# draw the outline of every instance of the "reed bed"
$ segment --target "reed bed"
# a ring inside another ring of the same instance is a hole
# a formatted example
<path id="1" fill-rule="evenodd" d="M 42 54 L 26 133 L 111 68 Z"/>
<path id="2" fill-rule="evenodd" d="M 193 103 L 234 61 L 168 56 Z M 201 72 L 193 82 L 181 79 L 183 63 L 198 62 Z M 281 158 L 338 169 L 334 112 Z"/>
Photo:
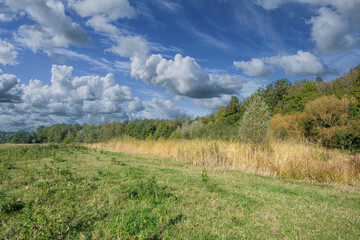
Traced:
<path id="1" fill-rule="evenodd" d="M 148 140 L 144 141 L 125 137 L 120 139 L 115 139 L 105 143 L 97 143 L 88 145 L 89 147 L 102 149 L 111 151 L 135 154 L 149 154 L 157 157 L 168 158 L 173 158 L 181 162 L 194 164 L 200 166 L 218 167 L 228 169 L 237 169 L 245 172 L 256 173 L 269 176 L 269 175 L 301 180 L 308 180 L 327 183 L 335 182 L 339 183 L 354 184 L 358 185 L 360 182 L 360 155 L 349 155 L 339 150 L 328 149 L 315 145 L 307 143 L 301 143 L 293 141 L 272 141 L 267 147 L 255 150 L 248 144 L 238 142 L 198 140 Z"/>

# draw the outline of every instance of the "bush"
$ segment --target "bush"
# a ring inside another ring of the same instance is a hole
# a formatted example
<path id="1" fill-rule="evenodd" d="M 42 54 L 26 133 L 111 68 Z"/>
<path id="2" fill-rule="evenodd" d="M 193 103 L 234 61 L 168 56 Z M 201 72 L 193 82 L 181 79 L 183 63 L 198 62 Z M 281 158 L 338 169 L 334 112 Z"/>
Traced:
<path id="1" fill-rule="evenodd" d="M 350 109 L 357 103 L 345 95 L 342 99 L 339 99 L 334 96 L 325 96 L 309 102 L 306 106 L 301 121 L 301 122 L 304 127 L 306 134 L 309 139 L 320 143 L 327 147 L 336 148 L 347 149 L 353 152 L 360 150 L 360 126 L 356 118 L 352 120 Z"/>
<path id="2" fill-rule="evenodd" d="M 308 103 L 305 108 L 304 115 L 306 121 L 311 123 L 314 126 L 324 127 L 327 128 L 336 126 L 345 125 L 349 117 L 350 98 L 344 97 L 341 99 L 339 99 L 334 96 L 324 96 Z"/>
<path id="3" fill-rule="evenodd" d="M 345 126 L 341 126 L 332 128 L 331 130 L 327 132 L 328 134 L 324 136 L 323 135 L 322 142 L 324 146 L 331 148 L 339 148 L 348 150 L 353 153 L 358 152 L 359 152 L 360 148 L 360 123 L 358 122 L 352 122 L 352 123 Z"/>
<path id="4" fill-rule="evenodd" d="M 265 141 L 268 130 L 270 118 L 270 113 L 266 104 L 260 96 L 255 95 L 253 99 L 248 106 L 241 121 L 239 130 L 240 134 L 240 140 L 250 143 L 255 147 L 262 145 Z"/>
<path id="5" fill-rule="evenodd" d="M 281 139 L 288 137 L 299 139 L 304 135 L 304 129 L 299 124 L 299 114 L 289 114 L 285 115 L 279 114 L 275 114 L 272 118 L 269 123 L 269 127 L 273 132 L 273 134 L 276 138 Z"/>

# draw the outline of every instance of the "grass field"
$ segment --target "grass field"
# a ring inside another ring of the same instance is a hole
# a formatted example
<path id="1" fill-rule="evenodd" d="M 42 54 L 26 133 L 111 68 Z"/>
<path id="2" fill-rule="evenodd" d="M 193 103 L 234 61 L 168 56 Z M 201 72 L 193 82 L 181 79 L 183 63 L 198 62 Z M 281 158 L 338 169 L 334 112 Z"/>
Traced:
<path id="1" fill-rule="evenodd" d="M 360 189 L 349 185 L 312 183 L 257 175 L 233 170 L 206 168 L 165 158 L 158 158 L 142 155 L 128 155 L 121 153 L 115 153 L 78 146 L 54 145 L 36 146 L 0 146 L 0 239 L 360 239 Z"/>

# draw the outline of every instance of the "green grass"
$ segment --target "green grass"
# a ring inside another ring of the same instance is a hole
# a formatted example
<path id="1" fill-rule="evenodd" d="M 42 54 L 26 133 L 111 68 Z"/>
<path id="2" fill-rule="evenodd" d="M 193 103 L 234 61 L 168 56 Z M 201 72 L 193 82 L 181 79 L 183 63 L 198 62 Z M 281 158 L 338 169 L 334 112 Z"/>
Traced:
<path id="1" fill-rule="evenodd" d="M 275 239 L 360 239 L 360 189 L 343 185 L 329 185 L 288 180 L 243 173 L 235 170 L 207 169 L 177 162 L 170 159 L 161 159 L 145 156 L 136 156 L 89 149 L 79 146 L 53 145 L 42 146 L 0 146 L 0 239 Z"/>

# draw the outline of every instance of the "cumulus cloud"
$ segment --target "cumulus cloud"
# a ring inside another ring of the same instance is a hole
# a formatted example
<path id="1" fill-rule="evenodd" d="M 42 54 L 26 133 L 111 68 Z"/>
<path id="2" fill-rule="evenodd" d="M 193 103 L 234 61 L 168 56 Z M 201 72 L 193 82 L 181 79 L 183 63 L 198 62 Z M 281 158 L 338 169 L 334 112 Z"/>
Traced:
<path id="1" fill-rule="evenodd" d="M 312 24 L 311 36 L 317 47 L 320 52 L 332 52 L 347 49 L 352 47 L 360 43 L 360 39 L 352 37 L 349 33 L 350 25 L 349 21 L 345 17 L 329 8 L 323 7 L 318 10 L 319 16 L 313 18 L 308 22 Z"/>
<path id="2" fill-rule="evenodd" d="M 102 15 L 112 20 L 116 20 L 120 18 L 136 18 L 137 14 L 136 10 L 131 6 L 127 0 L 109 0 L 105 1 L 91 0 L 70 0 L 69 5 L 75 9 L 79 14 L 80 16 L 85 17 L 89 17 L 97 15 Z"/>
<path id="3" fill-rule="evenodd" d="M 213 111 L 219 110 L 218 109 L 222 106 L 226 106 L 229 102 L 231 100 L 231 96 L 229 95 L 222 95 L 222 96 L 214 98 L 202 99 L 194 99 L 194 102 L 196 106 L 209 109 Z"/>
<path id="4" fill-rule="evenodd" d="M 311 4 L 319 8 L 318 11 L 318 16 L 312 17 L 307 23 L 312 24 L 311 35 L 312 39 L 315 43 L 318 50 L 325 53 L 333 52 L 348 49 L 360 44 L 360 38 L 357 37 L 358 28 L 360 27 L 360 0 L 317 0 L 319 1 L 311 0 L 254 0 L 253 2 L 267 10 L 275 9 L 286 3 L 293 2 Z"/>
<path id="5" fill-rule="evenodd" d="M 34 51 L 36 51 L 41 47 L 47 47 L 58 46 L 66 47 L 70 44 L 85 44 L 91 41 L 83 29 L 77 24 L 73 22 L 65 13 L 65 7 L 61 1 L 45 0 L 30 1 L 26 0 L 4 0 L 6 5 L 11 8 L 12 11 L 17 12 L 24 11 L 33 20 L 39 24 L 37 25 L 24 25 L 20 27 L 18 32 L 16 35 L 16 40 L 21 43 L 27 46 Z"/>
<path id="6" fill-rule="evenodd" d="M 14 48 L 13 45 L 7 42 L 0 39 L 0 63 L 4 65 L 10 64 L 8 65 L 13 65 L 17 64 L 16 58 L 18 53 L 17 52 Z"/>
<path id="7" fill-rule="evenodd" d="M 141 111 L 141 101 L 137 98 L 133 98 L 131 91 L 128 87 L 116 84 L 116 80 L 113 74 L 108 74 L 104 77 L 98 76 L 72 76 L 73 68 L 70 66 L 53 65 L 51 71 L 51 84 L 45 84 L 39 80 L 30 80 L 28 84 L 19 84 L 20 80 L 14 75 L 0 73 L 0 100 L 1 104 L 0 119 L 8 118 L 15 119 L 28 127 L 34 125 L 28 122 L 30 118 L 34 122 L 45 125 L 55 123 L 60 121 L 65 122 L 77 121 L 95 112 L 103 115 L 116 114 L 123 116 L 133 112 Z M 127 109 L 123 106 L 125 102 L 129 102 Z M 24 119 L 17 116 L 28 116 Z M 10 122 L 5 119 L 4 122 Z"/>
<path id="8" fill-rule="evenodd" d="M 131 76 L 141 79 L 145 82 L 153 85 L 165 87 L 169 92 L 193 98 L 208 98 L 217 97 L 223 94 L 234 94 L 238 89 L 231 88 L 231 86 L 225 84 L 217 77 L 211 77 L 206 73 L 202 69 L 193 58 L 187 56 L 187 57 L 177 54 L 174 59 L 168 60 L 164 59 L 161 55 L 152 55 L 147 57 L 143 56 L 135 56 L 131 58 Z"/>
<path id="9" fill-rule="evenodd" d="M 223 86 L 224 88 L 231 89 L 235 90 L 236 92 L 240 91 L 245 88 L 246 88 L 249 83 L 253 81 L 248 78 L 239 75 L 219 74 L 209 74 L 210 82 L 212 85 Z"/>
<path id="10" fill-rule="evenodd" d="M 266 65 L 263 61 L 259 59 L 254 58 L 250 61 L 246 61 L 248 62 L 242 61 L 234 61 L 234 66 L 243 70 L 244 73 L 250 76 L 258 77 L 259 78 L 263 77 L 267 77 L 273 74 L 275 72 L 274 71 L 273 67 Z"/>
<path id="11" fill-rule="evenodd" d="M 138 112 L 144 110 L 145 108 L 141 100 L 137 97 L 135 97 L 133 101 L 129 101 L 128 104 L 127 112 Z"/>
<path id="12" fill-rule="evenodd" d="M 282 56 L 276 56 L 258 59 L 253 59 L 249 62 L 243 62 L 245 61 L 238 62 L 234 62 L 235 67 L 239 62 L 248 69 L 244 72 L 249 75 L 256 76 L 254 73 L 258 70 L 258 66 L 266 64 L 276 66 L 283 69 L 286 73 L 290 75 L 299 77 L 318 76 L 334 73 L 336 72 L 327 66 L 322 62 L 320 58 L 309 52 L 298 51 L 296 55 Z M 262 63 L 260 64 L 252 64 L 254 61 Z"/>
<path id="13" fill-rule="evenodd" d="M 333 70 L 329 69 L 318 57 L 309 52 L 298 51 L 297 54 L 288 56 L 278 56 L 267 58 L 265 58 L 265 62 L 272 64 L 284 69 L 287 74 L 294 76 L 302 77 L 313 76 L 318 76 L 333 73 Z"/>
<path id="14" fill-rule="evenodd" d="M 248 97 L 256 91 L 261 85 L 257 81 L 248 79 L 243 76 L 236 75 L 220 74 L 209 74 L 210 78 L 212 82 L 216 82 L 223 85 L 233 89 L 237 89 L 237 93 L 229 95 L 227 94 L 223 94 L 218 97 L 201 99 L 192 99 L 196 106 L 209 109 L 215 111 L 219 109 L 219 107 L 224 106 L 228 104 L 230 100 L 232 95 L 236 95 L 240 97 L 240 98 L 244 98 Z"/>
<path id="15" fill-rule="evenodd" d="M 109 51 L 119 55 L 122 57 L 132 57 L 136 55 L 146 55 L 148 51 L 148 48 L 146 40 L 139 36 L 128 36 L 124 37 L 119 37 L 117 40 L 117 45 L 116 45 L 109 49 L 106 50 Z"/>
<path id="16" fill-rule="evenodd" d="M 21 85 L 24 93 L 22 97 L 24 103 L 22 105 L 28 105 L 27 108 L 32 111 L 34 110 L 54 115 L 65 116 L 74 119 L 80 119 L 86 115 L 95 112 L 106 114 L 114 113 L 118 113 L 122 111 L 121 103 L 125 101 L 129 101 L 133 100 L 131 93 L 129 88 L 115 83 L 115 78 L 113 74 L 109 74 L 104 77 L 96 76 L 86 76 L 76 77 L 72 76 L 73 67 L 53 65 L 52 70 L 51 85 L 47 85 L 38 80 L 30 80 L 29 85 Z"/>
<path id="17" fill-rule="evenodd" d="M 4 74 L 0 69 L 0 104 L 6 102 L 16 102 L 20 101 L 21 89 L 17 86 L 20 81 L 15 75 L 9 74 Z"/>
<path id="18" fill-rule="evenodd" d="M 182 116 L 188 116 L 189 114 L 183 109 L 179 107 L 174 105 L 170 100 L 165 100 L 153 98 L 151 101 L 145 102 L 143 104 L 145 109 L 144 109 L 142 113 L 143 117 L 147 118 L 148 119 L 170 119 L 179 118 Z"/>

